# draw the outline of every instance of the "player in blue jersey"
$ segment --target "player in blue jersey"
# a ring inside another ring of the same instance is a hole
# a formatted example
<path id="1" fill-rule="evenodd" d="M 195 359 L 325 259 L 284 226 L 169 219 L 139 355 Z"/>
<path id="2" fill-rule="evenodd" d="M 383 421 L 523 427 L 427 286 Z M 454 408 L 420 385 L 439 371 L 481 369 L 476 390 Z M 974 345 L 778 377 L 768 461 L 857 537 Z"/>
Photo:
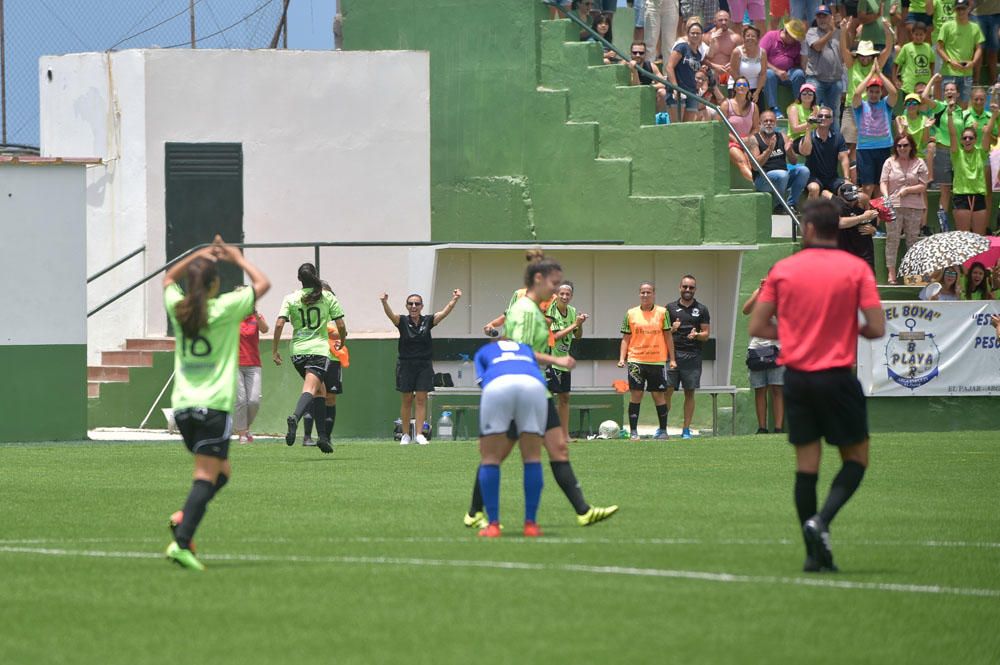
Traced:
<path id="1" fill-rule="evenodd" d="M 478 474 L 484 505 L 488 519 L 488 525 L 479 531 L 480 537 L 500 537 L 499 517 L 500 465 L 511 451 L 515 441 L 508 438 L 508 430 L 513 422 L 517 430 L 524 469 L 525 514 L 524 536 L 535 537 L 542 535 L 536 519 L 543 483 L 543 476 L 540 456 L 548 415 L 548 398 L 546 383 L 538 364 L 538 360 L 571 369 L 576 365 L 572 356 L 557 357 L 536 352 L 529 345 L 509 340 L 501 340 L 482 347 L 473 358 L 478 381 L 483 389 L 480 408 L 480 441 L 481 463 Z"/>

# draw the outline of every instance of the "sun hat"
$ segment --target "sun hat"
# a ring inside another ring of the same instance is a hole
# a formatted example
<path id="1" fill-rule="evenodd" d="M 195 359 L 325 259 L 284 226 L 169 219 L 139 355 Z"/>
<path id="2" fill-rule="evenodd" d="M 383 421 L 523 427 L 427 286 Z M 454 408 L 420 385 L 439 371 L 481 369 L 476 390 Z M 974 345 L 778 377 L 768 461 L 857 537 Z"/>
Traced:
<path id="1" fill-rule="evenodd" d="M 854 51 L 854 54 L 861 56 L 875 56 L 879 54 L 878 50 L 874 48 L 873 42 L 869 40 L 861 40 Z"/>
<path id="2" fill-rule="evenodd" d="M 800 19 L 792 18 L 785 23 L 783 27 L 784 31 L 797 41 L 802 41 L 806 33 L 806 26 Z"/>

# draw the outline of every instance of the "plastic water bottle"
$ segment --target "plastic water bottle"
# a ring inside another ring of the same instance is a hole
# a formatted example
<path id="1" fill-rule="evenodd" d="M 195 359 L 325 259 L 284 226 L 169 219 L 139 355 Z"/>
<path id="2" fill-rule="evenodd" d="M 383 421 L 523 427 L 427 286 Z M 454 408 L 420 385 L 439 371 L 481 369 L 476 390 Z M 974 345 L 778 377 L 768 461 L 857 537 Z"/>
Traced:
<path id="1" fill-rule="evenodd" d="M 463 373 L 469 369 L 470 364 L 470 356 L 467 354 L 459 354 L 459 359 L 463 362 L 459 366 L 457 372 L 457 376 L 460 385 L 462 385 Z"/>
<path id="2" fill-rule="evenodd" d="M 946 232 L 950 231 L 947 214 L 945 210 L 939 207 L 937 213 L 940 229 L 942 232 Z"/>
<path id="3" fill-rule="evenodd" d="M 437 434 L 440 439 L 453 438 L 454 429 L 450 411 L 443 411 L 437 425 Z"/>
<path id="4" fill-rule="evenodd" d="M 619 435 L 619 439 L 629 439 L 630 435 L 629 431 L 625 428 L 623 426 L 620 430 Z"/>

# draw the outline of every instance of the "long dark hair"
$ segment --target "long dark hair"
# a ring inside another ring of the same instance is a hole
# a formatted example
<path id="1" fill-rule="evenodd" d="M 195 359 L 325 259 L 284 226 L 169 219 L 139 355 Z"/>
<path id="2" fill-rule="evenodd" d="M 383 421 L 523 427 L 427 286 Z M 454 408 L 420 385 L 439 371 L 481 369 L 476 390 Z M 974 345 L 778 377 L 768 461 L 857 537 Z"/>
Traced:
<path id="1" fill-rule="evenodd" d="M 199 257 L 190 262 L 186 269 L 186 295 L 175 307 L 175 315 L 185 337 L 194 338 L 207 324 L 207 307 L 208 295 L 213 283 L 217 278 L 217 271 L 215 262 Z"/>
<path id="2" fill-rule="evenodd" d="M 322 296 L 322 283 L 319 277 L 315 266 L 310 263 L 304 263 L 298 268 L 297 277 L 303 288 L 312 288 L 311 292 L 305 295 L 302 299 L 303 304 L 307 305 L 311 305 L 317 302 Z"/>
<path id="3" fill-rule="evenodd" d="M 613 28 L 610 16 L 602 13 L 593 15 L 590 27 L 595 32 L 597 32 L 597 26 L 602 23 L 607 23 L 608 27 L 608 32 L 602 37 L 607 41 L 613 43 Z M 588 31 L 587 36 L 591 36 Z"/>
<path id="4" fill-rule="evenodd" d="M 543 258 L 529 263 L 526 269 L 524 277 L 524 283 L 527 288 L 531 288 L 534 284 L 535 275 L 540 274 L 544 277 L 550 274 L 554 271 L 562 271 L 560 264 L 554 260 L 547 258 Z"/>
<path id="5" fill-rule="evenodd" d="M 980 292 L 986 299 L 990 299 L 991 294 L 988 283 L 990 278 L 990 274 L 983 263 L 976 261 L 969 268 L 967 277 L 965 281 L 965 299 L 971 300 L 974 293 Z M 973 287 L 972 278 L 972 272 L 979 267 L 983 272 L 983 279 L 978 286 Z"/>

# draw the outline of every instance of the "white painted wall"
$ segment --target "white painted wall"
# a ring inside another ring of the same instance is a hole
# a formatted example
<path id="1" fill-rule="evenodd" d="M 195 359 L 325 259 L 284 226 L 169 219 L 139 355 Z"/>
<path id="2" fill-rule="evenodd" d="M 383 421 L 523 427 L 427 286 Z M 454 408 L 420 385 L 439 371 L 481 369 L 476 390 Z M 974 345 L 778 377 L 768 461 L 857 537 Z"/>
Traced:
<path id="1" fill-rule="evenodd" d="M 108 167 L 88 182 L 88 271 L 93 272 L 144 243 L 146 255 L 115 276 L 103 277 L 89 293 L 92 305 L 140 274 L 165 263 L 164 143 L 169 142 L 241 142 L 244 150 L 244 228 L 245 242 L 430 240 L 430 182 L 429 55 L 424 52 L 328 52 L 200 50 L 139 50 L 108 54 L 78 54 L 43 58 L 40 65 L 42 154 L 84 155 L 108 159 Z M 377 289 L 402 290 L 409 280 L 408 249 L 323 250 L 321 271 L 343 299 L 353 331 L 378 331 L 386 322 L 377 301 Z M 128 336 L 164 334 L 166 323 L 160 301 L 159 280 L 92 319 L 89 353 L 116 347 Z M 294 274 L 299 263 L 312 260 L 312 250 L 253 250 L 247 255 L 271 277 L 275 287 L 258 305 L 272 319 L 284 294 L 298 287 Z M 376 281 L 384 285 L 364 296 L 364 288 Z"/>
<path id="2" fill-rule="evenodd" d="M 0 336 L 0 345 L 82 345 L 86 339 L 85 296 L 85 258 L 81 249 L 86 243 L 85 203 L 86 185 L 83 165 L 44 165 L 0 164 L 0 269 L 0 307 L 11 317 Z"/>

